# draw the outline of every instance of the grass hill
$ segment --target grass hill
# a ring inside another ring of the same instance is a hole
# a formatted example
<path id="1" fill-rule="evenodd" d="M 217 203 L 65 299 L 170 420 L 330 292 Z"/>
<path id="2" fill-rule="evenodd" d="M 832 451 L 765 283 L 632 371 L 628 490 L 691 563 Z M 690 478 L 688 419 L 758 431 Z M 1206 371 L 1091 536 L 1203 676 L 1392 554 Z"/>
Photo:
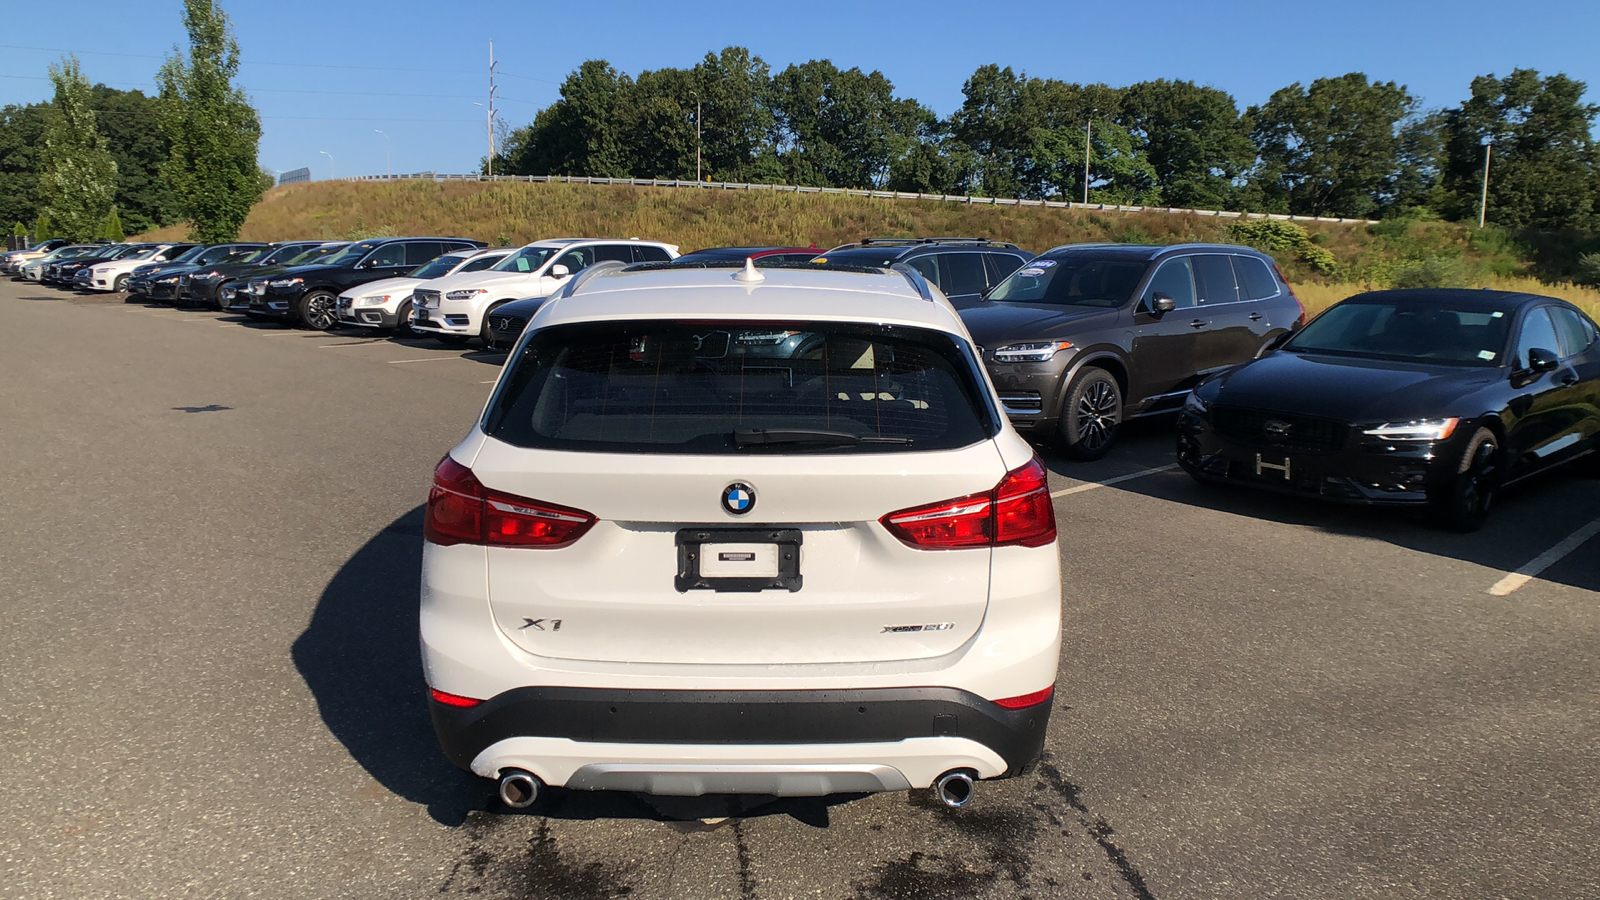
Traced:
<path id="1" fill-rule="evenodd" d="M 494 245 L 514 245 L 552 236 L 636 237 L 665 240 L 688 250 L 724 245 L 815 245 L 823 249 L 867 236 L 898 237 L 961 235 L 1012 241 L 1035 253 L 1060 244 L 1103 241 L 1160 244 L 1194 241 L 1252 244 L 1274 255 L 1309 309 L 1315 310 L 1363 288 L 1397 286 L 1498 287 L 1564 296 L 1600 315 L 1600 292 L 1565 282 L 1577 253 L 1570 247 L 1533 246 L 1526 239 L 1495 228 L 1480 230 L 1438 221 L 1392 220 L 1373 225 L 1245 220 L 1155 212 L 1091 211 L 882 199 L 837 195 L 574 184 L 409 181 L 386 183 L 318 182 L 272 188 L 252 210 L 240 234 L 244 240 L 341 239 L 409 234 L 442 234 L 474 237 Z M 182 225 L 146 233 L 145 239 L 182 238 Z"/>

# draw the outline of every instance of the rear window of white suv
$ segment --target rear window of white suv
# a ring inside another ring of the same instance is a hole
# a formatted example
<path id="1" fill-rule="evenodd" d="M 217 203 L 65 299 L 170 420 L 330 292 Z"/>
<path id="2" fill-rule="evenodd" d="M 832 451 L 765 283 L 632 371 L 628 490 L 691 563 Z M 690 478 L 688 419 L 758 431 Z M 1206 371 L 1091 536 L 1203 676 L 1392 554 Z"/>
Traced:
<path id="1" fill-rule="evenodd" d="M 534 332 L 508 363 L 512 369 L 485 416 L 485 432 L 512 445 L 542 449 L 598 452 L 728 454 L 812 452 L 841 453 L 952 450 L 993 436 L 999 427 L 972 360 L 950 335 L 924 329 L 835 323 L 689 322 L 655 320 L 558 325 Z"/>

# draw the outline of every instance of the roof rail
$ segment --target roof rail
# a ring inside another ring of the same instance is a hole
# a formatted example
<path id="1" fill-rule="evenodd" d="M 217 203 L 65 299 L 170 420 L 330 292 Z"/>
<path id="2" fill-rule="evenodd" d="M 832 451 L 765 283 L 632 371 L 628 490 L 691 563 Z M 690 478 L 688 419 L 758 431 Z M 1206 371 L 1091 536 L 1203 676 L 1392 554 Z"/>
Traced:
<path id="1" fill-rule="evenodd" d="M 605 272 L 616 271 L 623 268 L 628 264 L 615 260 L 606 260 L 594 263 L 580 271 L 558 292 L 559 296 L 571 296 L 577 293 L 579 289 L 589 281 Z"/>
<path id="2" fill-rule="evenodd" d="M 933 298 L 930 286 L 925 276 L 914 268 L 903 263 L 897 263 L 889 268 L 902 275 L 923 300 L 932 302 Z"/>

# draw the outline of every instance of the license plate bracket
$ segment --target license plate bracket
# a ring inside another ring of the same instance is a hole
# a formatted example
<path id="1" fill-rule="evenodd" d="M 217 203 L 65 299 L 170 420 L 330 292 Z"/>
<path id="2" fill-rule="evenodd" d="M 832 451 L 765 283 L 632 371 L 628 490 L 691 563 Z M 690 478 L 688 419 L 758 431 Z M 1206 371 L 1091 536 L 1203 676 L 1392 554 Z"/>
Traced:
<path id="1" fill-rule="evenodd" d="M 1287 455 L 1283 456 L 1281 464 L 1264 461 L 1262 453 L 1255 453 L 1254 472 L 1257 477 L 1263 477 L 1266 471 L 1273 471 L 1280 472 L 1284 481 L 1291 481 L 1291 460 Z"/>
<path id="2" fill-rule="evenodd" d="M 678 570 L 675 579 L 675 589 L 682 594 L 692 590 L 710 590 L 720 592 L 757 592 L 765 590 L 800 591 L 803 580 L 799 570 L 799 559 L 803 536 L 799 529 L 782 528 L 727 529 L 711 528 L 680 529 L 676 534 Z M 718 555 L 709 566 L 703 566 L 708 551 Z"/>

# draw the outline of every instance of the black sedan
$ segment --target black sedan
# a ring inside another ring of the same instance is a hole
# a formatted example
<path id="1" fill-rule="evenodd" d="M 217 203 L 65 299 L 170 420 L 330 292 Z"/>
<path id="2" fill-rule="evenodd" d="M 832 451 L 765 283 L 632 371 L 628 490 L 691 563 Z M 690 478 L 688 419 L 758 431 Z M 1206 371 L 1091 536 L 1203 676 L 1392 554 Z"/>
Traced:
<path id="1" fill-rule="evenodd" d="M 1335 305 L 1256 360 L 1217 375 L 1194 389 L 1180 415 L 1177 454 L 1180 465 L 1199 481 L 1238 483 L 1343 502 L 1425 507 L 1441 525 L 1468 532 L 1480 527 L 1498 489 L 1533 474 L 1580 457 L 1594 468 L 1600 448 L 1600 333 L 1587 315 L 1562 300 L 1528 294 L 1461 290 L 1409 290 L 1364 293 Z"/>

